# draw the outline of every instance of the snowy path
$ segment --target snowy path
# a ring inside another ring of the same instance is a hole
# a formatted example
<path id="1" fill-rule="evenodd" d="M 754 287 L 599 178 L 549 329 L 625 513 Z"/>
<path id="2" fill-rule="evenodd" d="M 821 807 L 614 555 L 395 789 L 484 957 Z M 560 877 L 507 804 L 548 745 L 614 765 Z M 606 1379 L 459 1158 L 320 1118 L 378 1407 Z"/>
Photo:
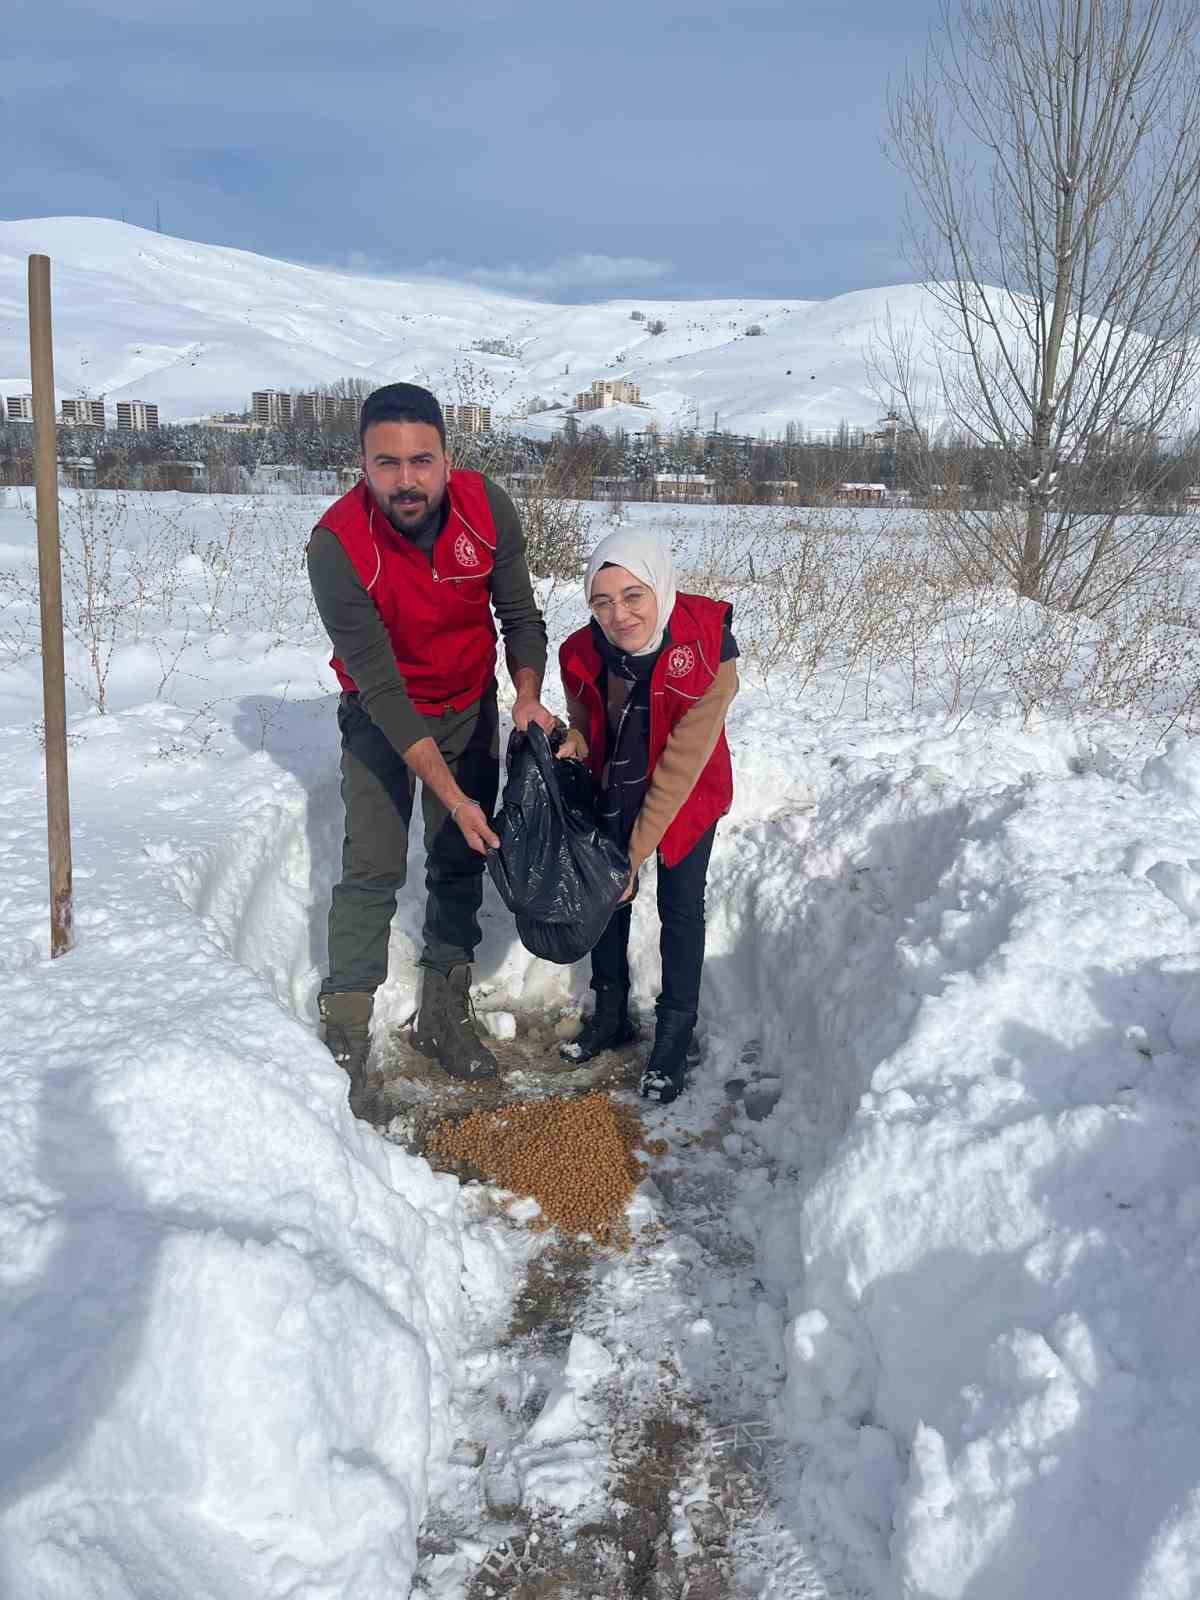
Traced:
<path id="1" fill-rule="evenodd" d="M 460 1470 L 427 1521 L 422 1579 L 431 1595 L 445 1595 L 452 1579 L 466 1584 L 472 1597 L 536 1594 L 538 1581 L 551 1577 L 562 1600 L 590 1597 L 774 1597 L 778 1600 L 848 1600 L 854 1592 L 832 1576 L 841 1554 L 817 1548 L 783 1517 L 784 1477 L 798 1465 L 788 1459 L 782 1432 L 783 1368 L 768 1353 L 778 1349 L 784 1309 L 756 1275 L 751 1214 L 769 1196 L 773 1163 L 757 1159 L 731 1130 L 749 1102 L 761 1115 L 779 1086 L 747 1061 L 730 1094 L 710 1071 L 711 1061 L 697 1069 L 702 1088 L 669 1110 L 646 1109 L 647 1134 L 670 1148 L 652 1161 L 632 1210 L 633 1240 L 628 1250 L 597 1253 L 559 1241 L 538 1254 L 504 1337 L 468 1359 L 469 1389 L 451 1401 L 461 1419 Z"/>

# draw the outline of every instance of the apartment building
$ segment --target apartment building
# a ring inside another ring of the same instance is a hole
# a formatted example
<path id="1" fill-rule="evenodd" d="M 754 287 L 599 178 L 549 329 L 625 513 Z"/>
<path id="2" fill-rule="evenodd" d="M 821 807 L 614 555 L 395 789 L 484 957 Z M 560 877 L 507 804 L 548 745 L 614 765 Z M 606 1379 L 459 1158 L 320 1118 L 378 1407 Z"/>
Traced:
<path id="1" fill-rule="evenodd" d="M 351 427 L 357 420 L 360 404 L 358 397 L 328 395 L 316 392 L 267 391 L 253 391 L 251 409 L 253 425 L 260 427 L 285 426 L 293 422 L 302 427 L 317 427 L 340 421 Z"/>
<path id="2" fill-rule="evenodd" d="M 593 380 L 589 390 L 577 394 L 575 398 L 575 410 L 605 409 L 618 404 L 641 405 L 639 386 L 631 380 Z"/>
<path id="3" fill-rule="evenodd" d="M 303 392 L 293 397 L 293 418 L 300 426 L 317 426 L 324 419 L 325 409 L 325 397 L 312 392 Z"/>
<path id="4" fill-rule="evenodd" d="M 290 424 L 293 416 L 293 397 L 289 392 L 267 391 L 253 391 L 251 410 L 254 423 L 262 428 Z"/>
<path id="5" fill-rule="evenodd" d="M 92 400 L 86 399 L 63 399 L 60 420 L 63 425 L 92 427 L 103 430 L 106 426 L 106 411 L 104 397 Z"/>
<path id="6" fill-rule="evenodd" d="M 469 403 L 456 405 L 448 404 L 442 406 L 444 420 L 448 430 L 455 430 L 461 433 L 485 433 L 491 431 L 491 406 Z"/>
<path id="7" fill-rule="evenodd" d="M 23 396 L 9 396 L 7 400 L 7 420 L 12 421 L 18 421 L 33 422 L 33 398 L 31 394 Z"/>
<path id="8" fill-rule="evenodd" d="M 116 423 L 118 431 L 131 431 L 142 432 L 159 431 L 159 417 L 157 404 L 135 401 L 116 402 Z"/>

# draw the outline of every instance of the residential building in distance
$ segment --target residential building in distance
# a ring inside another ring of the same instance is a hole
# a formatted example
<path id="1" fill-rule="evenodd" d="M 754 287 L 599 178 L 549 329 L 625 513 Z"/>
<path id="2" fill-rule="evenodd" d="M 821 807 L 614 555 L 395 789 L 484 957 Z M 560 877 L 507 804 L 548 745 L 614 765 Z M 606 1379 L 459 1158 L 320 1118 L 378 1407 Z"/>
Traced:
<path id="1" fill-rule="evenodd" d="M 60 487 L 79 489 L 87 489 L 94 488 L 96 483 L 96 471 L 94 458 L 90 456 L 66 456 L 58 458 L 58 480 Z"/>
<path id="2" fill-rule="evenodd" d="M 161 462 L 159 470 L 163 489 L 187 492 L 203 492 L 208 487 L 208 469 L 204 462 L 197 460 L 171 459 Z"/>
<path id="3" fill-rule="evenodd" d="M 8 421 L 23 421 L 33 423 L 33 398 L 31 394 L 23 396 L 8 396 L 7 401 Z"/>
<path id="4" fill-rule="evenodd" d="M 888 487 L 886 483 L 878 482 L 844 482 L 839 484 L 835 496 L 840 502 L 850 504 L 881 504 L 888 496 Z"/>
<path id="5" fill-rule="evenodd" d="M 317 427 L 339 422 L 352 427 L 357 421 L 361 401 L 356 396 L 339 396 L 313 392 L 267 391 L 253 391 L 251 410 L 253 425 L 259 427 L 277 427 L 294 423 L 303 427 Z"/>
<path id="6" fill-rule="evenodd" d="M 762 486 L 767 499 L 773 503 L 788 504 L 799 504 L 802 498 L 800 485 L 797 480 L 786 479 L 782 480 L 766 480 Z"/>
<path id="7" fill-rule="evenodd" d="M 159 431 L 159 418 L 157 404 L 135 401 L 116 402 L 116 423 L 118 431 L 137 431 L 142 432 Z"/>
<path id="8" fill-rule="evenodd" d="M 329 466 L 315 468 L 292 463 L 263 463 L 251 474 L 249 486 L 252 492 L 265 494 L 326 495 L 341 493 L 355 486 L 361 475 L 358 468 Z"/>
<path id="9" fill-rule="evenodd" d="M 521 469 L 502 474 L 498 479 L 501 485 L 516 495 L 535 493 L 545 488 L 546 478 L 544 469 L 535 470 Z"/>
<path id="10" fill-rule="evenodd" d="M 343 421 L 352 425 L 357 419 L 360 402 L 354 397 L 328 395 L 314 392 L 307 392 L 293 396 L 293 419 L 301 425 L 316 426 Z"/>
<path id="11" fill-rule="evenodd" d="M 641 405 L 639 386 L 630 380 L 593 380 L 589 390 L 577 394 L 575 398 L 575 410 L 605 409 L 618 404 Z"/>
<path id="12" fill-rule="evenodd" d="M 63 399 L 60 420 L 65 426 L 83 426 L 104 429 L 106 425 L 105 403 L 104 397 L 95 400 L 83 399 Z"/>
<path id="13" fill-rule="evenodd" d="M 267 390 L 252 392 L 252 416 L 255 424 L 262 427 L 281 426 L 291 422 L 293 415 L 293 399 L 291 393 Z"/>
<path id="14" fill-rule="evenodd" d="M 686 472 L 666 472 L 654 474 L 654 498 L 660 501 L 695 502 L 710 502 L 714 499 L 715 486 L 713 478 L 705 474 Z"/>
<path id="15" fill-rule="evenodd" d="M 591 499 L 599 501 L 614 501 L 639 500 L 645 498 L 648 488 L 647 484 L 627 475 L 596 475 L 591 480 Z"/>
<path id="16" fill-rule="evenodd" d="M 462 433 L 485 433 L 491 431 L 491 407 L 472 403 L 455 405 L 447 404 L 442 407 L 444 419 L 447 429 L 454 429 Z"/>
<path id="17" fill-rule="evenodd" d="M 874 430 L 867 433 L 866 438 L 881 446 L 894 448 L 902 444 L 916 444 L 921 442 L 921 436 L 918 430 L 894 411 L 888 411 L 876 424 Z"/>

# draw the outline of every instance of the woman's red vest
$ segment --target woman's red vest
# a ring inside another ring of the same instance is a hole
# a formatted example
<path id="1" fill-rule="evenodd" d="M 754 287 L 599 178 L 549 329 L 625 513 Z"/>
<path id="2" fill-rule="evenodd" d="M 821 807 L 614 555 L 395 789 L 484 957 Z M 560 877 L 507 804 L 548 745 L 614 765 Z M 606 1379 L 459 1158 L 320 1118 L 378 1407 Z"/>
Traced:
<path id="1" fill-rule="evenodd" d="M 715 679 L 719 666 L 723 632 L 733 612 L 729 604 L 680 592 L 669 622 L 670 643 L 662 651 L 651 676 L 649 768 L 651 776 L 674 725 L 702 698 Z M 724 728 L 715 747 L 692 790 L 663 837 L 659 849 L 665 864 L 675 867 L 718 818 L 730 811 L 733 797 L 732 764 Z M 604 665 L 587 626 L 570 635 L 560 649 L 560 666 L 566 692 L 587 708 L 589 759 L 595 778 L 600 782 L 607 743 L 606 708 L 598 685 Z"/>
<path id="2" fill-rule="evenodd" d="M 412 704 L 424 715 L 463 710 L 480 699 L 496 674 L 496 632 L 490 602 L 497 534 L 482 474 L 455 469 L 448 478 L 449 514 L 430 554 L 416 547 L 394 528 L 377 506 L 365 480 L 342 497 L 322 517 L 319 525 L 336 535 L 383 619 Z M 343 690 L 354 691 L 357 686 L 337 656 L 330 660 Z"/>

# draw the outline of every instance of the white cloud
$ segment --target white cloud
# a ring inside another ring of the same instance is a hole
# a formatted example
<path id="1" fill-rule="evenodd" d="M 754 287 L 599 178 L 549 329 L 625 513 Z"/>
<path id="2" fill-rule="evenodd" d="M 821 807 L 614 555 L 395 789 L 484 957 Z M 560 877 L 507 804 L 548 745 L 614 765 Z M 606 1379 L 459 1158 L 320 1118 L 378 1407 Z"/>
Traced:
<path id="1" fill-rule="evenodd" d="M 469 281 L 519 293 L 553 293 L 567 290 L 624 283 L 645 282 L 661 278 L 671 270 L 671 264 L 639 257 L 619 257 L 596 253 L 584 253 L 558 258 L 540 267 L 528 267 L 515 264 L 497 268 L 478 267 L 470 268 L 446 261 L 430 261 L 423 270 L 430 274 L 461 281 Z"/>

